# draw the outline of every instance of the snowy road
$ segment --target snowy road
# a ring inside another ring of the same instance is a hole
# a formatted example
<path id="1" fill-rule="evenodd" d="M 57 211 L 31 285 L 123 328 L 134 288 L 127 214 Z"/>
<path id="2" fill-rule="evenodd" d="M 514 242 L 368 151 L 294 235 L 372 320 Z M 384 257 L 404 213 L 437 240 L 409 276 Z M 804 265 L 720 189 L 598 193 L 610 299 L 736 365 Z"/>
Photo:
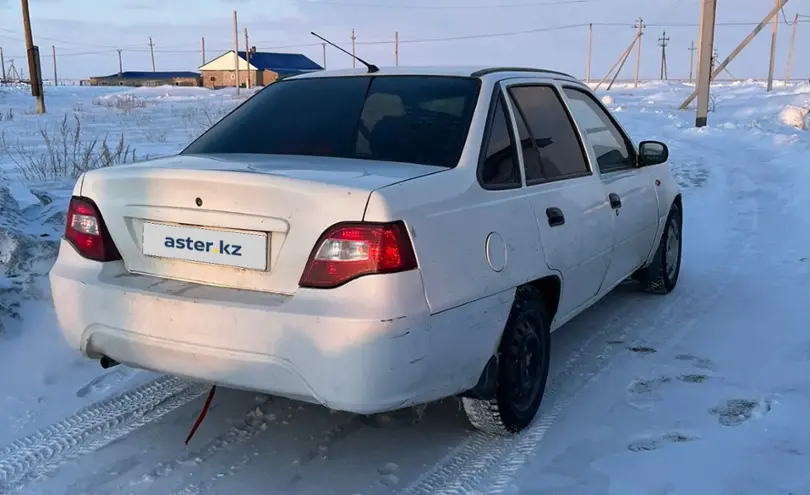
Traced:
<path id="1" fill-rule="evenodd" d="M 627 283 L 553 335 L 551 380 L 537 422 L 523 434 L 509 440 L 472 431 L 454 400 L 371 418 L 332 412 L 319 407 L 220 389 L 208 417 L 187 448 L 182 443 L 202 405 L 206 388 L 174 378 L 160 376 L 122 395 L 100 401 L 33 435 L 0 448 L 0 491 L 36 494 L 201 494 L 205 493 L 350 494 L 549 493 L 566 494 L 810 494 L 810 429 L 805 418 L 810 410 L 810 253 L 810 139 L 778 124 L 760 92 L 743 100 L 749 88 L 736 89 L 711 118 L 714 127 L 701 131 L 688 128 L 694 114 L 671 110 L 684 88 L 616 91 L 619 119 L 638 137 L 668 141 L 684 191 L 684 260 L 678 289 L 666 297 L 643 294 Z M 95 383 L 127 379 L 128 370 L 116 368 L 99 374 Z"/>

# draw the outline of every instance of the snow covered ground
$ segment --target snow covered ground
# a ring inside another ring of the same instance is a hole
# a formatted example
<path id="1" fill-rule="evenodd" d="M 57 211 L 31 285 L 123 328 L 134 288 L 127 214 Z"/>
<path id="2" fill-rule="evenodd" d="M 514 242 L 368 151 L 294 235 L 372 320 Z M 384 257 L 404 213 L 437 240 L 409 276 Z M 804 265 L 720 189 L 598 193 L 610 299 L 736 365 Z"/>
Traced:
<path id="1" fill-rule="evenodd" d="M 791 495 L 810 494 L 810 430 L 806 420 L 810 406 L 810 222 L 810 135 L 801 128 L 802 108 L 810 108 L 810 85 L 779 86 L 769 95 L 759 82 L 717 86 L 708 129 L 693 129 L 694 112 L 676 109 L 692 88 L 678 83 L 650 83 L 638 89 L 618 84 L 611 92 L 611 108 L 637 139 L 660 139 L 670 144 L 672 165 L 685 193 L 684 263 L 678 289 L 667 297 L 643 295 L 628 283 L 553 335 L 551 380 L 537 421 L 527 432 L 507 440 L 472 431 L 454 400 L 394 413 L 369 417 L 330 412 L 319 407 L 229 390 L 219 391 L 209 416 L 187 448 L 182 443 L 204 400 L 206 387 L 121 366 L 106 371 L 67 348 L 58 334 L 45 275 L 53 258 L 73 180 L 48 172 L 72 160 L 39 160 L 27 150 L 43 144 L 42 127 L 50 138 L 75 135 L 59 131 L 63 116 L 71 127 L 79 116 L 82 140 L 105 137 L 113 149 L 122 133 L 138 158 L 173 153 L 239 101 L 230 93 L 191 89 L 54 88 L 47 94 L 48 116 L 31 115 L 32 100 L 23 89 L 0 88 L 0 406 L 0 493 L 61 494 L 99 493 L 166 494 L 239 493 L 300 494 L 425 494 L 475 493 Z"/>

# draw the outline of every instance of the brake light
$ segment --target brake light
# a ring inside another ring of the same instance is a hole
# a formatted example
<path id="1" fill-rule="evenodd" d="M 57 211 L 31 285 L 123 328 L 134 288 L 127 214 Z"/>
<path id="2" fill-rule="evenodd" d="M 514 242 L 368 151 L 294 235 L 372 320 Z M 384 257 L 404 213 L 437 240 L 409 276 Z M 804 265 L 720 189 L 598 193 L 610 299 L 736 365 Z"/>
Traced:
<path id="1" fill-rule="evenodd" d="M 300 287 L 321 288 L 333 288 L 364 275 L 401 272 L 417 268 L 417 263 L 413 248 L 404 223 L 399 221 L 385 224 L 369 223 L 350 223 L 338 224 L 329 228 L 321 237 L 312 252 L 299 283 Z"/>
<path id="2" fill-rule="evenodd" d="M 122 259 L 120 254 L 110 236 L 98 209 L 92 201 L 86 198 L 72 197 L 70 201 L 66 220 L 65 239 L 72 244 L 79 254 L 85 258 L 102 262 L 114 261 Z"/>

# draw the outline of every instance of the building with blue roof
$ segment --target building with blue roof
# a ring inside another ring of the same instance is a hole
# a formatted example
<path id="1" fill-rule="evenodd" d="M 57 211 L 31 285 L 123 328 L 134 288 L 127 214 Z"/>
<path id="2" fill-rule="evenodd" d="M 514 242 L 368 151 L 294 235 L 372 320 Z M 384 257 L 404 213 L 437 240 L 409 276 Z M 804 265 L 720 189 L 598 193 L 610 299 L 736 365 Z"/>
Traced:
<path id="1" fill-rule="evenodd" d="M 295 53 L 257 52 L 254 46 L 249 52 L 237 51 L 240 87 L 265 86 L 275 81 L 281 77 L 322 70 L 322 67 L 304 55 Z M 215 89 L 226 87 L 234 87 L 236 82 L 235 68 L 238 67 L 232 50 L 199 67 L 203 86 L 208 88 Z"/>
<path id="2" fill-rule="evenodd" d="M 87 83 L 92 86 L 132 86 L 130 87 L 171 85 L 176 86 L 200 86 L 200 74 L 196 72 L 186 71 L 162 71 L 158 72 L 136 71 L 126 71 L 106 76 L 91 77 Z"/>

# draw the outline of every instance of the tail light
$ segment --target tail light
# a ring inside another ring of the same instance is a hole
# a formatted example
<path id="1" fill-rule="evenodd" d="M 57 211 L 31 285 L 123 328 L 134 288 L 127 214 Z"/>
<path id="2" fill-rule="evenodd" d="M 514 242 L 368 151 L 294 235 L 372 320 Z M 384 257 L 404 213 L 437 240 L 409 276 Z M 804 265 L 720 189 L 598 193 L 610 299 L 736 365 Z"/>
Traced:
<path id="1" fill-rule="evenodd" d="M 404 223 L 399 221 L 385 224 L 369 223 L 350 223 L 338 224 L 328 229 L 321 237 L 312 252 L 299 283 L 300 287 L 321 288 L 333 288 L 364 275 L 401 272 L 417 268 L 417 263 L 413 248 Z"/>
<path id="2" fill-rule="evenodd" d="M 98 209 L 92 201 L 86 198 L 72 197 L 69 205 L 66 222 L 65 239 L 70 242 L 82 257 L 97 261 L 104 262 L 120 260 L 121 256 L 108 232 Z"/>

